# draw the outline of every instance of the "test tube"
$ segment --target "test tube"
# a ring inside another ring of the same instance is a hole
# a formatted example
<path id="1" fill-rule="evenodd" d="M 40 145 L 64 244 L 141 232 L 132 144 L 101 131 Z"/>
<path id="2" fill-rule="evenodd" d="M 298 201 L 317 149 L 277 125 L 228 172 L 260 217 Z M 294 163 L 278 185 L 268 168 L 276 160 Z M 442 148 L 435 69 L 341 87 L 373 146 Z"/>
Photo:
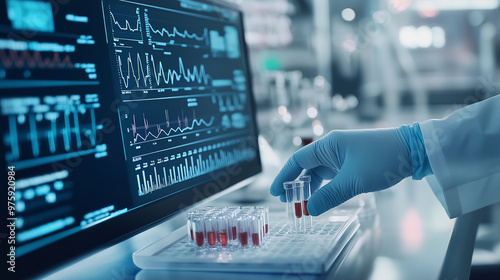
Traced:
<path id="1" fill-rule="evenodd" d="M 187 230 L 190 243 L 194 243 L 194 235 L 193 228 L 192 219 L 195 214 L 195 212 L 189 212 L 186 214 L 187 226 Z"/>
<path id="2" fill-rule="evenodd" d="M 304 175 L 299 177 L 299 181 L 303 181 L 303 205 L 302 205 L 304 217 L 304 224 L 306 229 L 308 228 L 312 229 L 312 216 L 310 216 L 308 211 L 307 206 L 308 201 L 312 195 L 310 181 L 311 183 L 311 177 L 308 175 Z"/>
<path id="3" fill-rule="evenodd" d="M 260 217 L 257 215 L 255 215 L 250 217 L 249 222 L 250 227 L 249 228 L 251 235 L 253 247 L 257 247 L 261 244 L 262 240 L 262 223 Z"/>
<path id="4" fill-rule="evenodd" d="M 304 223 L 302 207 L 303 197 L 303 191 L 304 183 L 301 181 L 294 181 L 293 184 L 294 203 L 295 215 L 295 226 L 296 230 L 301 231 L 305 230 L 304 229 Z"/>
<path id="5" fill-rule="evenodd" d="M 217 234 L 217 225 L 216 214 L 210 213 L 205 215 L 205 227 L 207 243 L 208 243 L 209 247 L 215 247 L 217 238 L 216 232 Z"/>
<path id="6" fill-rule="evenodd" d="M 236 216 L 239 210 L 235 210 L 227 212 L 228 218 L 229 234 L 229 240 L 232 245 L 236 245 L 238 237 L 237 230 L 238 223 L 237 222 L 237 218 Z"/>
<path id="7" fill-rule="evenodd" d="M 237 219 L 238 225 L 238 239 L 241 247 L 245 247 L 244 248 L 248 246 L 249 224 L 249 216 L 245 214 L 239 214 Z"/>
<path id="8" fill-rule="evenodd" d="M 229 239 L 232 240 L 236 240 L 237 238 L 237 225 L 235 217 L 236 214 L 241 211 L 241 207 L 239 206 L 231 206 L 225 208 L 226 213 L 230 214 L 229 221 L 230 230 L 229 235 L 230 236 Z"/>
<path id="9" fill-rule="evenodd" d="M 295 226 L 294 207 L 294 199 L 293 182 L 284 182 L 283 185 L 285 191 L 286 199 L 286 204 L 288 220 L 288 223 L 291 228 L 295 230 Z"/>
<path id="10" fill-rule="evenodd" d="M 264 229 L 264 233 L 266 236 L 269 232 L 269 207 L 267 206 L 257 206 L 256 209 L 262 209 L 260 210 L 264 211 L 264 220 L 263 225 Z"/>
<path id="11" fill-rule="evenodd" d="M 226 213 L 222 213 L 224 214 L 219 214 L 217 217 L 217 238 L 219 242 L 222 247 L 226 247 L 228 245 L 229 237 L 229 231 L 230 233 L 229 226 L 230 214 Z"/>
<path id="12" fill-rule="evenodd" d="M 256 207 L 257 208 L 253 211 L 252 216 L 259 220 L 260 230 L 259 228 L 261 241 L 261 244 L 265 236 L 265 210 L 260 208 Z"/>
<path id="13" fill-rule="evenodd" d="M 192 219 L 193 230 L 194 232 L 195 242 L 198 247 L 198 248 L 202 248 L 204 246 L 205 242 L 205 222 L 204 215 L 200 214 L 196 215 L 194 215 Z"/>

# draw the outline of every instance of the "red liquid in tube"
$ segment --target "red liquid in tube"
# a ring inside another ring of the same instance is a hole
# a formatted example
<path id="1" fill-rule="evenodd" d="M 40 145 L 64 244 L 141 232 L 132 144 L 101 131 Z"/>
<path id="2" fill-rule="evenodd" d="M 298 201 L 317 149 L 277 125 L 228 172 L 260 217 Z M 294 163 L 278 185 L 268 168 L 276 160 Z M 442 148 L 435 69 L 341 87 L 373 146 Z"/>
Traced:
<path id="1" fill-rule="evenodd" d="M 267 224 L 265 224 L 265 233 L 267 234 L 269 231 L 269 225 Z"/>
<path id="2" fill-rule="evenodd" d="M 196 232 L 196 242 L 199 247 L 202 247 L 204 243 L 204 239 L 203 232 Z"/>
<path id="3" fill-rule="evenodd" d="M 227 246 L 228 240 L 227 236 L 227 232 L 223 232 L 219 233 L 219 238 L 221 246 Z"/>
<path id="4" fill-rule="evenodd" d="M 233 240 L 236 240 L 237 238 L 237 231 L 236 227 L 232 227 L 232 232 Z"/>
<path id="5" fill-rule="evenodd" d="M 302 210 L 301 203 L 300 202 L 296 202 L 295 205 L 295 214 L 297 218 L 301 218 L 302 216 Z"/>
<path id="6" fill-rule="evenodd" d="M 190 232 L 191 240 L 194 240 L 194 234 L 192 229 L 190 229 Z"/>
<path id="7" fill-rule="evenodd" d="M 252 241 L 254 246 L 259 246 L 259 237 L 258 233 L 252 233 Z"/>
<path id="8" fill-rule="evenodd" d="M 246 247 L 248 244 L 248 233 L 246 232 L 241 232 L 239 235 L 240 244 L 244 247 Z"/>
<path id="9" fill-rule="evenodd" d="M 207 235 L 208 244 L 211 246 L 215 246 L 216 239 L 215 232 L 211 231 L 212 232 L 208 232 Z"/>
<path id="10" fill-rule="evenodd" d="M 303 207 L 303 212 L 305 216 L 309 216 L 308 210 L 307 208 L 307 204 L 308 200 L 304 200 Z"/>

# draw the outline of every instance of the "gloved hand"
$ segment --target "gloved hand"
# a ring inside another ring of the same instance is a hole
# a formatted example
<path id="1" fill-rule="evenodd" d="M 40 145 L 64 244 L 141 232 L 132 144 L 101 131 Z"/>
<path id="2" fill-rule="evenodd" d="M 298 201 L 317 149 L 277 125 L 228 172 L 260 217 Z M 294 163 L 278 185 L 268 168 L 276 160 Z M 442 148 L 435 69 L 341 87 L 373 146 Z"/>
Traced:
<path id="1" fill-rule="evenodd" d="M 392 186 L 409 176 L 413 175 L 414 179 L 420 179 L 427 175 L 432 173 L 425 151 L 423 140 L 418 123 L 411 126 L 403 126 L 399 128 L 365 130 L 333 131 L 322 138 L 299 150 L 290 158 L 274 181 L 271 187 L 271 194 L 275 196 L 281 195 L 281 200 L 285 201 L 283 182 L 294 180 L 306 168 L 306 175 L 311 175 L 311 190 L 317 189 L 324 179 L 331 181 L 312 195 L 307 204 L 310 215 L 317 216 L 359 194 L 382 190 Z"/>

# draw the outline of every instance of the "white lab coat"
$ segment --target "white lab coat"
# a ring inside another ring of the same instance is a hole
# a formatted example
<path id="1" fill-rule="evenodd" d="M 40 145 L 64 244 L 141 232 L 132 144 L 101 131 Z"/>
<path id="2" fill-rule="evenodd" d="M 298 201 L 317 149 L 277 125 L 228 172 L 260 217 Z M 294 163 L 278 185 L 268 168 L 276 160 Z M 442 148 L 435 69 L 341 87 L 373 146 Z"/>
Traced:
<path id="1" fill-rule="evenodd" d="M 443 119 L 426 121 L 420 124 L 421 129 L 429 162 L 434 174 L 426 178 L 436 196 L 442 204 L 450 218 L 465 214 L 500 201 L 500 96 L 495 96 L 481 102 L 459 109 Z"/>

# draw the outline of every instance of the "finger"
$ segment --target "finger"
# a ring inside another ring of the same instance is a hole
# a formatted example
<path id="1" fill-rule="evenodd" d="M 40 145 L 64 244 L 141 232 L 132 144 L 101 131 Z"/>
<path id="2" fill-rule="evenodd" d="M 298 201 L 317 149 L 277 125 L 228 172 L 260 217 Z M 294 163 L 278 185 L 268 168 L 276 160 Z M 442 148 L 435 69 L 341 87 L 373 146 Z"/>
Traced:
<path id="1" fill-rule="evenodd" d="M 339 205 L 348 200 L 356 195 L 352 184 L 348 183 L 350 179 L 349 177 L 350 175 L 344 172 L 340 171 L 335 178 L 322 188 L 313 194 L 309 200 L 307 207 L 309 212 L 313 216 L 317 216 L 325 212 L 330 209 Z"/>
<path id="2" fill-rule="evenodd" d="M 320 187 L 324 179 L 315 172 L 314 169 L 309 169 L 308 171 L 307 169 L 304 175 L 308 175 L 311 176 L 311 180 L 310 184 L 311 194 L 312 194 L 317 191 Z"/>
<path id="3" fill-rule="evenodd" d="M 282 202 L 286 202 L 286 194 L 284 193 L 283 192 L 280 196 L 280 201 Z"/>
<path id="4" fill-rule="evenodd" d="M 273 182 L 270 190 L 272 195 L 278 196 L 284 193 L 283 184 L 285 182 L 294 180 L 302 171 L 303 169 L 297 162 L 294 154 L 287 162 L 277 176 Z"/>
<path id="5" fill-rule="evenodd" d="M 320 164 L 315 156 L 314 151 L 315 142 L 301 149 L 294 154 L 287 162 L 277 176 L 273 182 L 270 191 L 272 195 L 277 196 L 281 195 L 284 192 L 283 185 L 284 182 L 291 181 L 295 180 L 300 173 L 305 169 L 311 169 L 318 166 Z"/>

